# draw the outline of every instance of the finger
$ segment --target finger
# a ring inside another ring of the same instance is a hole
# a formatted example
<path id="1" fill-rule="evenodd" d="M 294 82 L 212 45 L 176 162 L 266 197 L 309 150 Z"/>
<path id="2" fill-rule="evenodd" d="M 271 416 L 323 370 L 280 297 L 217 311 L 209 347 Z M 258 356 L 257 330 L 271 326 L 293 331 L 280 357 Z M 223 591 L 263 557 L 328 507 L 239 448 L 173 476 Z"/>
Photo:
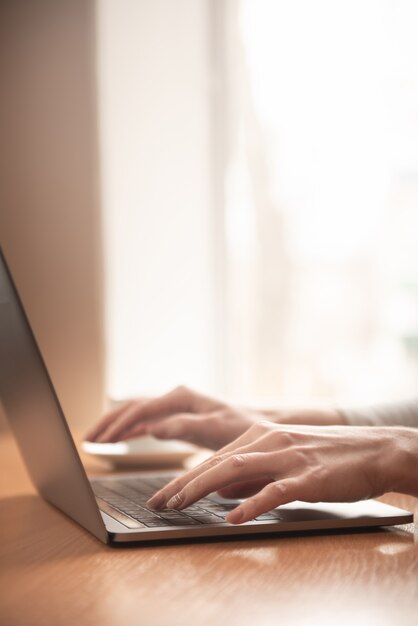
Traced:
<path id="1" fill-rule="evenodd" d="M 211 468 L 219 464 L 230 456 L 228 453 L 221 455 L 217 453 L 187 472 L 176 478 L 154 494 L 147 502 L 147 505 L 157 510 L 163 508 L 169 499 L 184 488 L 188 483 L 202 474 Z M 251 445 L 242 447 L 234 450 L 235 454 L 242 454 L 254 451 Z"/>
<path id="2" fill-rule="evenodd" d="M 120 414 L 117 418 L 109 423 L 107 428 L 102 433 L 100 437 L 100 441 L 105 442 L 121 440 L 130 429 L 136 426 L 138 421 L 146 421 L 160 418 L 167 414 L 180 412 L 181 408 L 187 406 L 187 400 L 185 396 L 181 394 L 175 389 L 167 394 L 157 398 L 153 398 L 144 403 L 139 404 L 133 403 L 125 412 Z"/>
<path id="3" fill-rule="evenodd" d="M 293 473 L 296 467 L 302 463 L 306 463 L 305 456 L 300 449 L 295 448 L 295 433 L 291 434 L 286 430 L 281 431 L 259 428 L 253 426 L 245 433 L 212 457 L 168 484 L 159 491 L 148 501 L 148 505 L 156 509 L 164 508 L 173 497 L 184 490 L 189 483 L 200 479 L 201 484 L 205 484 L 206 474 L 211 468 L 219 466 L 233 456 L 239 456 L 258 453 L 266 456 L 270 453 L 271 463 L 264 475 L 261 471 L 253 477 L 242 475 L 247 478 L 273 478 L 277 471 L 280 475 Z M 220 476 L 219 484 L 212 485 L 213 491 L 222 489 L 237 481 L 230 476 Z M 247 445 L 236 447 L 239 442 L 244 443 L 248 441 Z M 258 432 L 264 433 L 261 437 L 257 437 Z M 237 476 L 238 480 L 243 476 Z M 192 504 L 188 500 L 187 505 Z M 296 436 L 300 438 L 300 433 Z"/>
<path id="4" fill-rule="evenodd" d="M 113 410 L 109 412 L 93 427 L 88 431 L 85 437 L 85 440 L 93 442 L 101 435 L 103 431 L 107 429 L 110 424 L 117 418 L 124 413 L 137 401 L 135 400 L 130 400 Z"/>
<path id="5" fill-rule="evenodd" d="M 164 508 L 170 498 L 182 490 L 187 484 L 212 468 L 220 464 L 231 456 L 256 452 L 263 453 L 275 450 L 274 442 L 264 438 L 259 439 L 255 438 L 257 429 L 251 427 L 248 431 L 234 441 L 232 445 L 225 446 L 222 450 L 211 457 L 205 460 L 194 468 L 173 480 L 158 491 L 148 500 L 147 505 L 157 510 Z M 267 449 L 260 450 L 260 441 L 262 440 Z M 238 442 L 243 444 L 248 440 L 248 445 L 237 446 Z M 228 483 L 216 487 L 219 489 L 228 486 Z M 232 483 L 237 481 L 228 481 Z M 269 471 L 272 471 L 270 466 Z"/>
<path id="6" fill-rule="evenodd" d="M 123 431 L 120 435 L 118 440 L 126 441 L 130 439 L 137 438 L 141 437 L 147 434 L 147 430 L 149 426 L 149 421 L 141 421 L 132 427 L 127 430 Z"/>
<path id="7" fill-rule="evenodd" d="M 97 437 L 96 440 L 101 443 L 105 443 L 119 441 L 123 439 L 124 431 L 126 430 L 127 426 L 133 424 L 140 419 L 141 411 L 144 405 L 134 402 L 123 412 L 118 415 L 112 420 L 107 425 Z M 147 404 L 149 401 L 144 404 Z"/>
<path id="8" fill-rule="evenodd" d="M 170 417 L 160 418 L 156 418 L 152 422 L 146 420 L 123 432 L 123 436 L 125 440 L 147 434 L 159 439 L 166 440 L 176 439 L 210 447 L 213 439 L 212 426 L 212 420 L 210 415 L 205 416 L 199 413 L 198 417 L 195 413 L 181 413 Z"/>
<path id="9" fill-rule="evenodd" d="M 308 501 L 309 487 L 307 489 L 307 481 L 302 477 L 298 476 L 272 482 L 267 485 L 257 494 L 251 497 L 230 512 L 226 518 L 226 522 L 234 524 L 243 523 L 255 518 L 264 513 L 284 504 L 297 500 L 303 500 Z"/>
<path id="10" fill-rule="evenodd" d="M 276 425 L 264 420 L 259 421 L 248 428 L 245 432 L 230 443 L 226 445 L 218 451 L 218 455 L 228 454 L 240 447 L 249 445 L 258 440 L 262 446 L 263 444 L 268 441 L 268 449 L 277 449 L 279 446 L 279 441 L 282 431 L 278 430 Z M 272 431 L 276 431 L 275 437 L 269 441 L 268 435 L 271 435 Z"/>
<path id="11" fill-rule="evenodd" d="M 187 484 L 212 467 L 219 464 L 233 454 L 243 454 L 260 451 L 260 445 L 262 452 L 269 452 L 277 449 L 277 439 L 269 437 L 270 431 L 270 423 L 266 429 L 261 422 L 250 427 L 245 433 L 223 448 L 209 459 L 207 459 L 188 472 L 170 482 L 151 497 L 148 501 L 148 506 L 158 509 L 164 508 L 169 499 L 184 488 Z M 221 488 L 220 484 L 216 489 Z"/>
<path id="12" fill-rule="evenodd" d="M 268 452 L 284 450 L 295 445 L 295 440 L 288 432 L 280 431 L 271 431 L 269 426 L 266 428 L 257 424 L 252 426 L 242 435 L 235 440 L 218 451 L 218 455 L 223 456 L 236 453 L 241 448 L 245 448 L 245 450 L 252 451 Z"/>
<path id="13" fill-rule="evenodd" d="M 156 423 L 154 422 L 146 427 L 146 432 L 160 439 L 176 439 L 186 441 L 201 446 L 215 450 L 219 448 L 220 443 L 225 441 L 225 435 L 222 430 L 214 420 L 217 412 L 205 414 L 181 414 L 163 419 Z"/>
<path id="14" fill-rule="evenodd" d="M 166 508 L 179 510 L 183 509 L 211 493 L 238 481 L 247 479 L 251 480 L 271 474 L 275 453 L 253 452 L 245 454 L 234 454 L 206 471 L 192 480 L 184 487 L 167 501 Z"/>
<path id="15" fill-rule="evenodd" d="M 180 413 L 180 414 L 162 419 L 155 423 L 147 424 L 145 428 L 147 433 L 159 439 L 165 440 L 170 439 L 175 439 L 197 443 L 201 441 L 202 437 L 207 429 L 208 420 L 204 417 L 198 416 L 188 413 Z"/>
<path id="16" fill-rule="evenodd" d="M 251 444 L 259 438 L 260 432 L 256 431 L 255 427 L 251 426 L 241 435 L 228 444 L 219 449 L 216 453 L 216 455 L 207 461 L 204 461 L 199 467 L 209 462 L 214 462 L 215 456 L 218 457 L 224 456 L 236 452 L 242 448 L 246 447 Z"/>
<path id="17" fill-rule="evenodd" d="M 271 482 L 271 478 L 265 477 L 265 478 L 242 482 L 239 482 L 228 486 L 222 489 L 218 490 L 218 494 L 222 497 L 228 499 L 237 499 L 246 498 L 253 495 L 258 492 L 267 484 Z"/>
<path id="18" fill-rule="evenodd" d="M 216 402 L 184 387 L 179 387 L 164 395 L 150 400 L 140 406 L 133 406 L 130 411 L 120 417 L 112 423 L 109 426 L 101 436 L 100 441 L 116 441 L 121 440 L 130 429 L 135 426 L 137 422 L 158 419 L 178 413 L 192 413 L 202 411 L 202 406 L 210 404 L 218 407 Z"/>

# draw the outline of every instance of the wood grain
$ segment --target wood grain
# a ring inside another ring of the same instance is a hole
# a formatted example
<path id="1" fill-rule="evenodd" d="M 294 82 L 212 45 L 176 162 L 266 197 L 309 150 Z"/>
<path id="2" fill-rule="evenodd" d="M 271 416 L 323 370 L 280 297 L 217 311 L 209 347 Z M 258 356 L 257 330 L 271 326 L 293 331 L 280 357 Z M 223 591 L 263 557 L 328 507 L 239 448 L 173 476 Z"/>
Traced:
<path id="1" fill-rule="evenodd" d="M 15 445 L 10 436 L 0 438 L 0 565 L 0 622 L 5 625 L 24 626 L 81 624 L 88 626 L 140 625 L 229 624 L 244 626 L 255 624 L 299 624 L 312 626 L 328 624 L 416 626 L 418 614 L 418 533 L 415 525 L 380 531 L 293 535 L 251 540 L 218 541 L 160 546 L 113 548 L 104 546 L 82 529 L 40 499 L 29 482 Z M 390 493 L 384 500 L 418 512 L 418 500 Z M 90 463 L 89 469 L 98 471 L 98 466 Z"/>

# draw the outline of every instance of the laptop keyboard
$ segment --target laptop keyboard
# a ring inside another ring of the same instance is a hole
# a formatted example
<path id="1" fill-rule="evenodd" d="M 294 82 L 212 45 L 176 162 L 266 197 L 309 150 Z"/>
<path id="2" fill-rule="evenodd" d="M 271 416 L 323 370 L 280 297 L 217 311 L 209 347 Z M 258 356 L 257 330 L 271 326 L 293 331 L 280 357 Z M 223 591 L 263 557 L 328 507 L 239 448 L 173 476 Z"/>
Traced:
<path id="1" fill-rule="evenodd" d="M 164 528 L 176 526 L 198 526 L 224 523 L 228 512 L 237 506 L 237 502 L 221 503 L 217 500 L 208 496 L 182 511 L 168 510 L 154 511 L 146 506 L 147 500 L 158 490 L 173 479 L 174 475 L 160 475 L 149 477 L 143 476 L 139 478 L 135 477 L 109 479 L 102 481 L 94 479 L 91 484 L 99 506 L 103 511 L 116 519 L 128 528 Z M 279 511 L 273 510 L 256 518 L 257 521 L 272 520 L 280 520 Z"/>

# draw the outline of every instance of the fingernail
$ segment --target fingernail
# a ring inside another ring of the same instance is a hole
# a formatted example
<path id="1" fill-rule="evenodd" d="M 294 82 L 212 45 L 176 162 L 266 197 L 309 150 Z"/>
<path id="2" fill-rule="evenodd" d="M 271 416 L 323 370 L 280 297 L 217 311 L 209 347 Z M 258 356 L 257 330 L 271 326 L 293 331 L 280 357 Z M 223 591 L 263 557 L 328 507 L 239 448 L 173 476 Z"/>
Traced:
<path id="1" fill-rule="evenodd" d="M 244 517 L 244 511 L 242 508 L 238 507 L 229 513 L 227 517 L 227 521 L 230 523 L 238 523 L 242 521 Z"/>
<path id="2" fill-rule="evenodd" d="M 184 496 L 185 495 L 180 492 L 167 501 L 166 508 L 171 509 L 179 509 L 184 501 Z"/>
<path id="3" fill-rule="evenodd" d="M 165 503 L 165 497 L 161 494 L 156 494 L 150 498 L 146 503 L 150 508 L 157 509 L 163 508 Z"/>

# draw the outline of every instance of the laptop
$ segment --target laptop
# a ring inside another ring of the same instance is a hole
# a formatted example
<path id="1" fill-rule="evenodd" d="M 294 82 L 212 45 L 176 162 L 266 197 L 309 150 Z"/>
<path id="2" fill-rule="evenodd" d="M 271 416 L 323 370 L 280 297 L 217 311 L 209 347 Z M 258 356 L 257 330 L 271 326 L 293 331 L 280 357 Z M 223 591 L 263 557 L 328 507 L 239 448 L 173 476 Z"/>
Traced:
<path id="1" fill-rule="evenodd" d="M 404 524 L 414 520 L 409 512 L 373 500 L 351 503 L 308 503 L 296 502 L 279 507 L 243 525 L 232 525 L 225 522 L 226 515 L 237 503 L 212 494 L 182 511 L 153 511 L 147 508 L 146 502 L 151 495 L 174 477 L 174 473 L 132 473 L 108 475 L 98 478 L 88 478 L 79 456 L 57 396 L 22 305 L 3 254 L 0 248 L 0 399 L 33 483 L 42 497 L 104 543 L 113 545 L 134 542 L 138 543 L 220 536 L 229 537 L 240 535 L 252 536 L 275 533 L 331 529 L 349 529 Z"/>

